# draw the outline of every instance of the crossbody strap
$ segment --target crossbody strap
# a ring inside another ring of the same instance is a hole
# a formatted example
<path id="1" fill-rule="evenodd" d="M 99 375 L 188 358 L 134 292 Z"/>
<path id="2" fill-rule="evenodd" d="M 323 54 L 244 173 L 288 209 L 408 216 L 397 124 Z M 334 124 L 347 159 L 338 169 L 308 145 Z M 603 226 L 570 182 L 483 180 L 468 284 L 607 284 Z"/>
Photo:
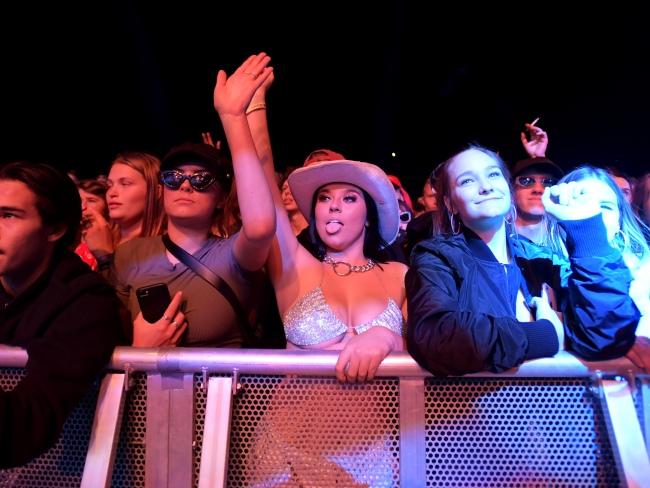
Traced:
<path id="1" fill-rule="evenodd" d="M 238 320 L 244 341 L 249 341 L 251 336 L 250 327 L 246 316 L 237 296 L 228 283 L 209 268 L 189 253 L 176 244 L 169 238 L 168 234 L 163 234 L 162 239 L 165 246 L 176 258 L 187 266 L 195 273 L 215 288 L 229 303 L 233 309 Z"/>

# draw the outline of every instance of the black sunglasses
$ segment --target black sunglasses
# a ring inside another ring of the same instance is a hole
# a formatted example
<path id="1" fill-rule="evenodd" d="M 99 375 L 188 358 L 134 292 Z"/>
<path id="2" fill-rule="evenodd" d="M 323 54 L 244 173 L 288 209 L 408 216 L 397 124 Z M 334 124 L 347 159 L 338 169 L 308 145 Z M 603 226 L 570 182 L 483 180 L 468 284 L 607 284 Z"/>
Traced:
<path id="1" fill-rule="evenodd" d="M 216 177 L 208 171 L 198 171 L 189 175 L 177 170 L 168 170 L 161 172 L 160 177 L 161 183 L 171 190 L 178 190 L 186 179 L 188 180 L 191 187 L 197 191 L 205 191 L 216 181 Z"/>
<path id="2" fill-rule="evenodd" d="M 548 187 L 553 186 L 557 183 L 557 179 L 550 177 L 544 177 L 524 176 L 520 176 L 515 179 L 516 184 L 524 188 L 528 188 L 532 187 L 537 180 L 541 183 L 544 188 Z"/>

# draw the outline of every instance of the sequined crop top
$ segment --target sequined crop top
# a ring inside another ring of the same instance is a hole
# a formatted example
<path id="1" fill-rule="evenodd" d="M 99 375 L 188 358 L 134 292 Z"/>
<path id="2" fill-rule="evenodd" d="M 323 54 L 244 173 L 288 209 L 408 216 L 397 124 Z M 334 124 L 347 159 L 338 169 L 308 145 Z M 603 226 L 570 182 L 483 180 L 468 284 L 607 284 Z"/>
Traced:
<path id="1" fill-rule="evenodd" d="M 296 301 L 285 314 L 283 318 L 285 333 L 288 341 L 299 346 L 308 346 L 328 341 L 343 334 L 350 328 L 338 318 L 327 303 L 321 288 L 316 287 Z M 394 300 L 389 298 L 387 307 L 372 320 L 351 328 L 358 334 L 364 332 L 373 327 L 378 326 L 384 327 L 400 335 L 404 336 L 404 321 L 401 310 Z"/>

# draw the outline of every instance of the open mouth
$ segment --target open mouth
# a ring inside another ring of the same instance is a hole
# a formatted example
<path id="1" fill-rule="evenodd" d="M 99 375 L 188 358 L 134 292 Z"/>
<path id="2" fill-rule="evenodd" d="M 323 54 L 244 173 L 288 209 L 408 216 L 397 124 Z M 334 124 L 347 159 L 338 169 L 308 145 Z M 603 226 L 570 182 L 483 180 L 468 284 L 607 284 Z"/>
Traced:
<path id="1" fill-rule="evenodd" d="M 325 229 L 329 234 L 333 234 L 337 232 L 342 228 L 344 224 L 337 220 L 332 220 L 327 222 L 325 226 Z"/>

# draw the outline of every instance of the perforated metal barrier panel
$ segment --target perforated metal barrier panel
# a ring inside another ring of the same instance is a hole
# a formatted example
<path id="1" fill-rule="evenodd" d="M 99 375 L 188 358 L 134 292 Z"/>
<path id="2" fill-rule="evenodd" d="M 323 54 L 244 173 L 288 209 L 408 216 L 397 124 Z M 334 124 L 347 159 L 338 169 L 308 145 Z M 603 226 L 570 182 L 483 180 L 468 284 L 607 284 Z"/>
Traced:
<path id="1" fill-rule="evenodd" d="M 545 379 L 519 380 L 457 379 L 439 380 L 429 379 L 426 384 L 426 428 L 427 486 L 482 487 L 618 487 L 619 482 L 603 416 L 598 401 L 591 392 L 589 380 L 582 379 Z"/>
<path id="2" fill-rule="evenodd" d="M 398 381 L 393 379 L 380 379 L 366 385 L 342 385 L 332 378 L 288 378 L 273 376 L 248 376 L 241 379 L 243 389 L 235 400 L 231 431 L 231 441 L 228 476 L 228 487 L 275 486 L 343 487 L 348 486 L 391 487 L 399 484 L 399 438 Z"/>
<path id="3" fill-rule="evenodd" d="M 61 436 L 53 447 L 40 456 L 21 468 L 6 470 L 0 470 L 0 487 L 43 488 L 51 487 L 64 488 L 75 488 L 79 486 L 83 472 L 90 436 L 98 391 L 98 382 L 89 391 L 65 423 Z M 0 386 L 7 391 L 12 390 L 24 376 L 24 370 L 2 368 L 0 372 Z"/>
<path id="4" fill-rule="evenodd" d="M 485 487 L 598 487 L 621 486 L 600 403 L 588 378 L 496 378 L 468 378 L 434 379 L 425 379 L 424 422 L 426 486 Z M 242 389 L 233 404 L 227 487 L 303 486 L 316 487 L 349 486 L 387 487 L 400 486 L 400 457 L 414 455 L 400 450 L 399 379 L 383 378 L 364 385 L 342 385 L 332 378 L 248 375 L 240 378 Z M 22 469 L 0 471 L 0 487 L 79 487 L 95 408 L 97 388 L 93 388 L 68 421 L 57 445 Z M 146 373 L 131 374 L 111 486 L 120 488 L 145 487 Z M 200 374 L 194 374 L 194 486 L 198 486 L 200 458 L 207 397 Z M 22 370 L 0 369 L 0 387 L 11 390 L 22 377 Z M 416 486 L 403 479 L 401 486 Z"/>
<path id="5" fill-rule="evenodd" d="M 125 403 L 119 442 L 114 466 L 111 486 L 115 488 L 144 488 L 145 474 L 145 448 L 146 420 L 146 395 L 147 391 L 146 384 L 147 377 L 146 373 L 135 373 L 130 376 L 130 384 Z"/>

